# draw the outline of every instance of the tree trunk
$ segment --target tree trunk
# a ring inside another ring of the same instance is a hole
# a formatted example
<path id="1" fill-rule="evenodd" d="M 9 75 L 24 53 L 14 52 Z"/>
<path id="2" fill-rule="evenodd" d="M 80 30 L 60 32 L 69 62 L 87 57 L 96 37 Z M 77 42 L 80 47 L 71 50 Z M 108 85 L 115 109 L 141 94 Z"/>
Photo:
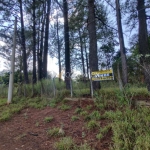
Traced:
<path id="1" fill-rule="evenodd" d="M 58 57 L 59 71 L 59 83 L 61 80 L 61 63 L 60 50 L 61 52 L 60 45 L 59 35 L 59 31 L 58 18 L 58 13 L 57 16 L 57 37 L 58 51 Z"/>
<path id="2" fill-rule="evenodd" d="M 44 50 L 43 59 L 43 78 L 47 78 L 47 64 L 48 50 L 48 45 L 49 31 L 49 20 L 50 10 L 51 4 L 51 0 L 47 0 L 47 10 L 46 19 L 45 34 Z"/>
<path id="3" fill-rule="evenodd" d="M 118 30 L 119 38 L 120 48 L 121 56 L 122 70 L 122 74 L 123 86 L 124 86 L 126 85 L 128 81 L 127 74 L 127 66 L 126 57 L 125 50 L 124 41 L 122 28 L 121 17 L 120 7 L 119 0 L 116 0 L 116 10 L 117 22 Z"/>
<path id="4" fill-rule="evenodd" d="M 90 44 L 89 48 L 90 46 L 89 51 L 89 65 L 91 72 L 96 71 L 98 71 L 98 64 L 97 49 L 97 44 L 96 29 L 95 14 L 95 6 L 94 4 L 95 0 L 88 0 L 88 10 L 89 8 L 88 15 L 88 28 L 89 36 Z M 98 81 L 94 82 L 93 83 L 93 90 L 96 90 L 100 89 L 100 82 Z"/>
<path id="5" fill-rule="evenodd" d="M 43 50 L 43 44 L 44 32 L 45 20 L 45 16 L 44 15 L 46 11 L 45 10 L 45 2 L 43 5 L 43 15 L 41 19 L 42 26 L 41 27 L 41 36 L 40 40 L 41 38 L 40 42 L 40 46 L 38 54 L 37 52 L 38 58 L 38 79 L 41 80 L 43 76 L 41 75 L 43 75 L 42 72 L 42 58 L 43 54 L 42 56 L 43 52 L 42 54 Z"/>
<path id="6" fill-rule="evenodd" d="M 81 34 L 80 28 L 79 30 L 79 35 L 80 41 L 81 55 L 81 60 L 82 62 L 83 74 L 85 78 L 85 70 L 84 59 L 83 48 L 83 44 Z"/>
<path id="7" fill-rule="evenodd" d="M 63 8 L 64 24 L 64 31 L 65 47 L 65 75 L 66 89 L 70 89 L 70 75 L 71 71 L 70 64 L 70 54 L 69 39 L 69 33 L 68 18 L 68 5 L 67 0 L 63 0 Z"/>
<path id="8" fill-rule="evenodd" d="M 27 67 L 27 63 L 26 48 L 25 39 L 26 41 L 25 37 L 24 30 L 24 22 L 23 15 L 22 4 L 22 0 L 19 0 L 20 5 L 20 9 L 21 23 L 21 40 L 22 50 L 23 54 L 22 52 L 23 58 L 23 66 L 24 80 L 25 83 L 29 83 L 28 74 Z"/>
<path id="9" fill-rule="evenodd" d="M 35 83 L 36 83 L 37 80 L 36 75 L 36 22 L 35 9 L 36 9 L 35 6 L 35 0 L 33 0 L 33 71 L 32 82 Z"/>
<path id="10" fill-rule="evenodd" d="M 145 80 L 147 87 L 148 91 L 150 91 L 150 58 L 145 56 L 147 55 L 145 54 L 150 54 L 150 50 L 148 46 L 148 34 L 147 29 L 146 16 L 145 9 L 143 9 L 144 7 L 144 0 L 137 0 L 138 4 L 137 8 L 138 10 L 139 27 L 139 53 L 142 54 L 141 60 L 142 66 L 144 69 Z"/>
<path id="11" fill-rule="evenodd" d="M 40 29 L 38 32 L 37 46 L 37 56 L 38 70 L 38 74 L 37 78 L 38 76 L 38 81 L 42 80 L 40 79 L 39 66 L 40 56 L 39 58 L 40 48 Z M 39 18 L 39 30 L 41 27 L 41 20 Z"/>

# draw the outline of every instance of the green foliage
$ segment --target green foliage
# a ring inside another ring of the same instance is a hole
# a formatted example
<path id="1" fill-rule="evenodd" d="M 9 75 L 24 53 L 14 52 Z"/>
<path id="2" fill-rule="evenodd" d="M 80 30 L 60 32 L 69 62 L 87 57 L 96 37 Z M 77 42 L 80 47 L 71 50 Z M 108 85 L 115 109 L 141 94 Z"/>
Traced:
<path id="1" fill-rule="evenodd" d="M 90 120 L 87 124 L 87 128 L 91 130 L 92 130 L 99 127 L 99 124 L 94 120 Z"/>
<path id="2" fill-rule="evenodd" d="M 50 99 L 49 106 L 53 108 L 56 107 L 57 103 L 58 102 L 54 99 L 52 99 L 51 101 Z"/>
<path id="3" fill-rule="evenodd" d="M 51 122 L 54 118 L 51 116 L 47 117 L 45 117 L 44 120 L 46 122 Z"/>
<path id="4" fill-rule="evenodd" d="M 0 115 L 0 121 L 6 121 L 10 119 L 11 118 L 11 114 L 9 110 L 5 111 L 3 111 Z"/>
<path id="5" fill-rule="evenodd" d="M 105 113 L 106 116 L 113 121 L 112 126 L 113 135 L 112 139 L 114 143 L 112 149 L 116 150 L 120 150 L 120 149 L 124 150 L 129 149 L 150 149 L 150 145 L 148 141 L 150 140 L 150 128 L 149 130 L 150 119 L 149 115 L 145 115 L 150 113 L 150 110 L 147 108 L 139 108 L 135 110 L 129 109 L 131 108 L 126 107 L 124 111 L 120 111 L 112 112 Z"/>
<path id="6" fill-rule="evenodd" d="M 8 93 L 8 86 L 4 84 L 0 84 L 0 98 L 2 98 L 7 97 Z"/>
<path id="7" fill-rule="evenodd" d="M 70 106 L 65 104 L 61 104 L 63 105 L 59 106 L 59 110 L 60 109 L 65 111 L 70 109 L 72 107 Z"/>
<path id="8" fill-rule="evenodd" d="M 79 117 L 77 116 L 72 116 L 71 119 L 71 121 L 74 121 L 79 120 Z"/>
<path id="9" fill-rule="evenodd" d="M 81 116 L 85 116 L 89 114 L 88 113 L 86 110 L 82 110 L 80 113 Z"/>
<path id="10" fill-rule="evenodd" d="M 90 115 L 91 119 L 98 120 L 101 118 L 99 111 L 93 111 Z"/>
<path id="11" fill-rule="evenodd" d="M 112 124 L 108 125 L 102 128 L 100 128 L 99 132 L 96 136 L 97 139 L 101 140 L 108 132 L 111 128 L 111 125 Z"/>
<path id="12" fill-rule="evenodd" d="M 76 114 L 80 114 L 83 110 L 82 108 L 76 108 L 75 111 Z"/>
<path id="13" fill-rule="evenodd" d="M 39 97 L 34 97 L 36 98 L 28 99 L 28 104 L 26 104 L 30 107 L 37 108 L 38 109 L 42 109 L 48 105 L 48 101 L 45 99 L 43 99 Z"/>
<path id="14" fill-rule="evenodd" d="M 24 108 L 24 105 L 20 104 L 11 104 L 7 107 L 2 107 L 0 111 L 0 121 L 6 121 L 10 119 L 13 114 L 18 113 Z"/>
<path id="15" fill-rule="evenodd" d="M 85 116 L 89 113 L 87 111 L 81 108 L 76 108 L 75 111 L 75 113 L 81 115 L 81 116 Z"/>
<path id="16" fill-rule="evenodd" d="M 4 98 L 0 98 L 0 106 L 2 106 L 6 104 L 7 100 Z"/>
<path id="17" fill-rule="evenodd" d="M 53 127 L 55 128 L 49 129 L 47 131 L 47 135 L 51 137 L 54 136 L 59 136 L 59 128 Z"/>
<path id="18" fill-rule="evenodd" d="M 74 144 L 74 142 L 72 138 L 70 137 L 63 137 L 63 138 L 59 140 L 61 141 L 56 142 L 54 145 L 55 149 L 60 150 L 73 150 Z"/>

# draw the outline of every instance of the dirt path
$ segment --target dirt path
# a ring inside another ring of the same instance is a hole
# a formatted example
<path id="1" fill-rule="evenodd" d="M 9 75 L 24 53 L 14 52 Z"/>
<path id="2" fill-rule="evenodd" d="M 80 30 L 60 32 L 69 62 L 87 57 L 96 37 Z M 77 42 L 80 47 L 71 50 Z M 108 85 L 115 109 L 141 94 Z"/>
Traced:
<path id="1" fill-rule="evenodd" d="M 71 109 L 67 110 L 68 111 L 61 110 L 57 107 L 55 108 L 47 107 L 42 110 L 35 109 L 31 108 L 27 108 L 23 110 L 18 114 L 17 114 L 10 120 L 6 122 L 1 122 L 0 125 L 0 150 L 54 150 L 54 143 L 58 141 L 62 137 L 49 137 L 47 134 L 48 129 L 56 127 L 61 127 L 62 124 L 65 132 L 65 136 L 71 136 L 74 140 L 77 145 L 80 145 L 86 142 L 93 148 L 96 150 L 108 150 L 111 142 L 111 133 L 109 133 L 101 140 L 96 139 L 96 134 L 98 133 L 98 129 L 92 130 L 88 130 L 86 127 L 86 123 L 87 123 L 84 118 L 85 117 L 80 115 L 79 120 L 73 121 L 71 121 L 71 117 L 75 115 L 75 109 L 79 107 L 86 109 L 87 105 L 91 105 L 93 107 L 87 112 L 89 113 L 96 109 L 95 108 L 92 101 L 83 101 L 80 103 L 77 101 L 70 101 L 66 104 L 71 106 Z M 105 126 L 108 122 L 107 120 L 101 120 L 98 122 L 100 126 L 101 127 Z M 52 115 L 53 119 L 52 121 L 48 123 L 44 121 L 44 118 Z M 84 137 L 83 135 L 84 132 Z"/>

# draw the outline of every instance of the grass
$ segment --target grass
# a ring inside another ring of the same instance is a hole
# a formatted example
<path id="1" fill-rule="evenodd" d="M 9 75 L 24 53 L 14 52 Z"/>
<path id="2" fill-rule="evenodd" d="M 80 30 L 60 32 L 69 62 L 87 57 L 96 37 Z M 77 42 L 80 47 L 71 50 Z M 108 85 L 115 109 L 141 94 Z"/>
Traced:
<path id="1" fill-rule="evenodd" d="M 58 107 L 60 109 L 65 111 L 71 109 L 71 106 L 70 106 L 66 104 L 62 104 L 62 105 Z"/>
<path id="2" fill-rule="evenodd" d="M 87 124 L 87 129 L 92 130 L 99 127 L 99 124 L 94 120 L 90 120 Z"/>
<path id="3" fill-rule="evenodd" d="M 77 116 L 72 116 L 71 119 L 71 121 L 74 121 L 79 120 L 79 117 Z"/>
<path id="4" fill-rule="evenodd" d="M 74 141 L 71 137 L 64 137 L 62 138 L 61 138 L 58 142 L 54 143 L 54 148 L 58 150 L 95 150 L 93 149 L 86 143 L 84 143 L 80 145 L 76 145 Z"/>
<path id="5" fill-rule="evenodd" d="M 51 122 L 54 118 L 51 116 L 47 117 L 46 118 L 45 116 L 44 121 L 48 123 L 49 122 Z"/>
<path id="6" fill-rule="evenodd" d="M 54 136 L 59 136 L 59 128 L 53 127 L 55 128 L 48 129 L 47 131 L 47 135 L 51 137 Z"/>
<path id="7" fill-rule="evenodd" d="M 71 137 L 64 137 L 59 140 L 61 141 L 59 141 L 54 144 L 54 148 L 58 150 L 73 150 L 74 145 L 74 141 L 73 140 Z"/>
<path id="8" fill-rule="evenodd" d="M 110 125 L 106 125 L 105 127 L 99 129 L 99 132 L 96 136 L 96 138 L 100 140 L 107 134 L 110 129 L 111 131 L 111 123 Z"/>
<path id="9" fill-rule="evenodd" d="M 75 121 L 79 119 L 78 115 L 84 116 L 87 122 L 86 122 L 85 126 L 88 130 L 99 129 L 99 130 L 96 136 L 97 139 L 100 140 L 111 130 L 112 134 L 112 141 L 113 143 L 111 149 L 114 150 L 125 150 L 129 149 L 142 150 L 150 150 L 150 115 L 149 117 L 150 112 L 149 108 L 142 107 L 138 107 L 138 106 L 131 110 L 132 101 L 132 97 L 144 98 L 146 99 L 150 97 L 150 93 L 148 92 L 146 88 L 141 88 L 134 86 L 130 86 L 126 87 L 122 93 L 119 89 L 116 84 L 115 88 L 112 81 L 113 88 L 111 88 L 111 83 L 107 85 L 103 81 L 102 85 L 102 89 L 95 94 L 95 105 L 97 108 L 92 113 L 91 110 L 92 106 L 88 106 L 84 109 L 78 107 L 75 111 L 75 115 L 71 117 L 71 121 Z M 32 86 L 30 85 L 26 85 L 26 94 L 29 96 L 24 98 L 22 94 L 20 97 L 16 96 L 13 98 L 13 102 L 9 105 L 5 105 L 7 100 L 8 99 L 4 98 L 4 97 L 0 99 L 0 121 L 6 121 L 10 119 L 14 115 L 12 114 L 20 113 L 21 110 L 26 107 L 31 107 L 39 109 L 45 108 L 46 106 L 55 107 L 59 104 L 61 110 L 67 110 L 71 108 L 70 106 L 64 103 L 61 103 L 66 96 L 70 95 L 70 92 L 65 90 L 61 90 L 61 86 L 59 86 L 60 91 L 57 94 L 57 96 L 49 101 L 46 97 L 51 96 L 52 91 L 51 82 L 49 81 L 43 81 L 44 86 L 42 93 L 43 98 L 41 95 L 41 84 L 39 83 L 34 86 L 34 92 L 37 97 L 31 98 L 31 94 Z M 76 145 L 71 137 L 64 137 L 54 144 L 56 149 L 61 150 L 65 149 L 75 150 L 91 150 L 90 146 L 86 145 L 84 142 L 83 145 Z M 52 128 L 47 131 L 47 133 L 50 137 L 59 135 L 59 128 Z M 82 91 L 78 89 L 75 90 L 75 96 L 79 96 L 85 93 L 89 92 L 85 87 Z M 104 127 L 100 127 L 99 122 L 102 119 L 109 120 L 110 124 Z M 44 118 L 44 122 L 48 122 L 52 120 L 51 116 Z M 7 90 L 3 90 L 2 96 L 4 96 Z M 39 126 L 38 121 L 34 126 Z M 91 114 L 88 114 L 90 110 Z M 78 87 L 78 85 L 75 86 Z"/>

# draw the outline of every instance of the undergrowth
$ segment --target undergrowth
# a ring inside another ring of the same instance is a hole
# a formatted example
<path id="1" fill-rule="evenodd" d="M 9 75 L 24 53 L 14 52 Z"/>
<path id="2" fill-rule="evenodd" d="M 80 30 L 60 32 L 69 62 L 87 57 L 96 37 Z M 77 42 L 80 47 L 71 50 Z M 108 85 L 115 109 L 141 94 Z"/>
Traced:
<path id="1" fill-rule="evenodd" d="M 112 145 L 110 149 L 115 150 L 150 150 L 150 118 L 149 113 L 150 115 L 150 109 L 145 107 L 133 106 L 135 98 L 149 98 L 150 94 L 147 92 L 146 88 L 139 88 L 131 86 L 126 86 L 123 91 L 120 91 L 118 87 L 111 88 L 105 87 L 99 91 L 94 95 L 94 105 L 97 109 L 92 112 L 91 111 L 92 106 L 87 106 L 86 109 L 80 108 L 76 108 L 74 112 L 76 116 L 72 116 L 71 121 L 75 121 L 80 119 L 80 117 L 84 117 L 86 121 L 85 125 L 88 130 L 98 129 L 98 132 L 96 136 L 97 140 L 101 140 L 111 129 L 112 135 Z M 28 97 L 20 96 L 15 95 L 11 104 L 6 106 L 6 98 L 0 98 L 0 121 L 5 121 L 10 119 L 13 114 L 20 113 L 21 110 L 26 107 L 31 107 L 39 109 L 42 109 L 46 107 L 55 107 L 60 103 L 59 108 L 63 110 L 67 110 L 71 108 L 68 104 L 61 103 L 64 99 L 66 97 L 70 96 L 70 91 L 66 90 L 57 91 L 57 95 L 50 99 L 46 97 L 50 95 L 48 90 L 51 89 L 50 82 L 44 82 L 38 84 L 34 86 L 34 91 L 37 95 L 33 97 L 30 96 L 33 94 L 29 94 Z M 80 145 L 76 145 L 71 137 L 64 137 L 54 144 L 54 147 L 59 150 L 74 150 L 78 149 L 78 150 L 82 149 L 91 150 L 91 148 L 86 144 Z M 51 129 L 46 133 L 50 136 L 54 136 L 58 135 L 59 128 L 55 129 Z M 75 94 L 76 97 L 88 92 L 87 88 L 82 90 L 76 89 Z M 109 121 L 109 124 L 104 127 L 101 127 L 100 124 L 101 119 L 105 119 Z M 29 91 L 31 93 L 33 87 L 31 85 L 26 88 L 26 95 Z M 53 118 L 45 118 L 44 121 L 49 123 Z M 42 90 L 42 95 L 41 92 L 41 85 L 43 84 L 47 85 Z M 2 97 L 4 96 L 6 91 L 4 89 Z M 60 85 L 58 89 L 61 89 Z M 43 93 L 46 92 L 47 94 Z"/>

